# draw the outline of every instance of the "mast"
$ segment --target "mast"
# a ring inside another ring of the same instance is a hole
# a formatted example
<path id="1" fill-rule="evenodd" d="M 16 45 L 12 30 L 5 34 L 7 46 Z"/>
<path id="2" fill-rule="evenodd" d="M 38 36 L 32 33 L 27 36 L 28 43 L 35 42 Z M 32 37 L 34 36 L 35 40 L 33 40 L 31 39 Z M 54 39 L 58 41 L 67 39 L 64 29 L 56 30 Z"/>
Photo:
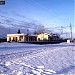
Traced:
<path id="1" fill-rule="evenodd" d="M 70 22 L 70 36 L 72 42 L 72 26 Z"/>

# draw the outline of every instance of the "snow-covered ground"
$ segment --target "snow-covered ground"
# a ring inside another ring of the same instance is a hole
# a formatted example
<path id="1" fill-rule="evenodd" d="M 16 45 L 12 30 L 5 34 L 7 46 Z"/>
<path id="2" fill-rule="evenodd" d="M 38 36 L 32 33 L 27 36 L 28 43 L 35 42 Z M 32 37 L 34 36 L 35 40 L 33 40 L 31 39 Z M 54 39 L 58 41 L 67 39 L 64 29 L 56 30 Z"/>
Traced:
<path id="1" fill-rule="evenodd" d="M 0 75 L 75 75 L 75 43 L 68 44 L 64 43 L 58 44 L 53 44 L 37 45 L 32 44 L 18 43 L 8 43 L 4 42 L 6 43 L 0 43 Z"/>

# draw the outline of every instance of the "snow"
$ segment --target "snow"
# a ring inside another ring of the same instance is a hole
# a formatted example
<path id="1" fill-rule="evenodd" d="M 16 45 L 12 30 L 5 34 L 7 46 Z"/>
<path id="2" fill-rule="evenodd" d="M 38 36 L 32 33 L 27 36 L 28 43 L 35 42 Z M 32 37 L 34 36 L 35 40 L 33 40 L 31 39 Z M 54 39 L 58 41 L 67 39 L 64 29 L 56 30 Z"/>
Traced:
<path id="1" fill-rule="evenodd" d="M 75 43 L 69 43 L 71 44 L 64 43 L 58 44 L 38 45 L 31 44 L 21 43 L 14 43 L 16 42 L 10 43 L 6 43 L 7 42 L 3 43 L 0 43 L 0 75 L 75 75 Z"/>
<path id="2" fill-rule="evenodd" d="M 5 62 L 6 67 L 7 66 L 11 65 L 11 62 Z"/>

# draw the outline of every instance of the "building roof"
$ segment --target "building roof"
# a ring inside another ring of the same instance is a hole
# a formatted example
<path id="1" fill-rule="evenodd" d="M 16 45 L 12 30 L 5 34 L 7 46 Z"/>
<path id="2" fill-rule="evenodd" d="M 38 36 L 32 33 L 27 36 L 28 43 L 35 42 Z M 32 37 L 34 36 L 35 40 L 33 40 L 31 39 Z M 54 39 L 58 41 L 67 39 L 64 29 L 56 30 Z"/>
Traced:
<path id="1" fill-rule="evenodd" d="M 20 34 L 7 34 L 7 36 L 21 36 L 26 34 L 22 33 Z"/>
<path id="2" fill-rule="evenodd" d="M 37 34 L 39 35 L 43 34 L 47 35 L 51 35 L 47 33 L 40 33 L 42 34 Z"/>

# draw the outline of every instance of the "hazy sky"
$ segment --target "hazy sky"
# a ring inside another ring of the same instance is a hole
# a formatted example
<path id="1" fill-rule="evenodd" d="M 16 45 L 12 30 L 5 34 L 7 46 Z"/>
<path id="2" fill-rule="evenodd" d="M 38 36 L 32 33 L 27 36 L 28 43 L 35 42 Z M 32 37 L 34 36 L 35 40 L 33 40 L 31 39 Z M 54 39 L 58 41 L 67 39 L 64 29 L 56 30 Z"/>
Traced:
<path id="1" fill-rule="evenodd" d="M 42 23 L 45 27 L 60 26 L 69 26 L 70 24 L 71 23 L 74 27 L 74 0 L 5 0 L 6 4 L 4 5 L 0 5 L 0 14 L 5 15 L 5 16 L 14 18 L 18 20 L 29 21 L 37 22 Z"/>

